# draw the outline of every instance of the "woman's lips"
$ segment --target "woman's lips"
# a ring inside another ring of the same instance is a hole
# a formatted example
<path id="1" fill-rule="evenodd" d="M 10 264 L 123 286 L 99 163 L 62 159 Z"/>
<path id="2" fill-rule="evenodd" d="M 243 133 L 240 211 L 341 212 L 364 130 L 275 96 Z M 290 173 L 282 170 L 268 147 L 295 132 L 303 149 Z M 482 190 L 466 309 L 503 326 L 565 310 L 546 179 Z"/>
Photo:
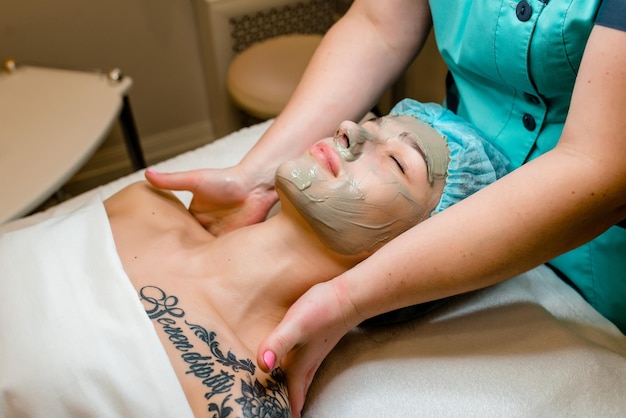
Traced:
<path id="1" fill-rule="evenodd" d="M 325 168 L 333 174 L 336 178 L 340 169 L 341 164 L 339 160 L 339 156 L 332 146 L 325 142 L 320 142 L 309 148 L 309 152 L 316 161 L 324 168 Z"/>

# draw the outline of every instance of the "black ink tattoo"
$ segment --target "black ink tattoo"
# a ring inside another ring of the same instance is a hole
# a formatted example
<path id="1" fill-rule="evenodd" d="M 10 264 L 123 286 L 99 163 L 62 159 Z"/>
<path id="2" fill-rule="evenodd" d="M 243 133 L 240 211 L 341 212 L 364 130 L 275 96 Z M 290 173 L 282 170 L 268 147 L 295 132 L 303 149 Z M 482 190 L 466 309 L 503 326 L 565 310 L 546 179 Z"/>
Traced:
<path id="1" fill-rule="evenodd" d="M 250 377 L 247 383 L 241 378 L 241 389 L 243 396 L 237 399 L 236 402 L 241 405 L 245 417 L 271 417 L 282 418 L 291 416 L 288 399 L 285 396 L 287 392 L 286 381 L 284 374 L 280 368 L 276 368 L 269 376 L 274 380 L 267 379 L 264 386 L 256 378 L 253 383 Z"/>
<path id="2" fill-rule="evenodd" d="M 185 311 L 177 306 L 179 302 L 177 297 L 168 295 L 158 287 L 146 286 L 140 289 L 139 296 L 150 319 L 158 323 L 176 350 L 181 353 L 181 358 L 187 365 L 188 369 L 185 373 L 197 377 L 208 390 L 203 397 L 208 401 L 207 410 L 212 413 L 212 418 L 229 418 L 234 410 L 231 403 L 235 382 L 235 375 L 230 373 L 229 370 L 234 373 L 242 371 L 247 373 L 247 379 L 241 378 L 241 396 L 234 401 L 241 406 L 244 417 L 261 417 L 282 418 L 291 416 L 284 373 L 279 368 L 274 370 L 264 384 L 253 376 L 257 368 L 251 359 L 238 359 L 236 355 L 229 350 L 225 356 L 220 348 L 216 333 L 207 331 L 204 327 L 188 322 L 185 318 Z M 191 331 L 195 337 L 207 345 L 211 355 L 203 355 L 194 349 L 194 345 L 185 334 L 185 328 L 179 326 L 177 320 L 182 320 L 187 329 Z M 219 404 L 211 400 L 214 396 L 227 394 Z M 227 369 L 225 370 L 216 363 Z"/>
<path id="3" fill-rule="evenodd" d="M 211 352 L 219 363 L 231 368 L 235 372 L 242 370 L 254 375 L 256 369 L 254 364 L 250 359 L 238 360 L 232 352 L 229 351 L 225 357 L 219 347 L 219 342 L 215 341 L 216 333 L 214 332 L 208 332 L 204 327 L 186 322 L 197 337 L 208 345 Z"/>
<path id="4" fill-rule="evenodd" d="M 208 412 L 215 412 L 211 418 L 225 418 L 229 417 L 233 410 L 232 407 L 228 406 L 227 403 L 230 400 L 231 396 L 229 393 L 223 400 L 220 406 L 214 403 L 210 403 L 208 407 Z"/>
<path id="5" fill-rule="evenodd" d="M 183 310 L 175 306 L 178 304 L 178 298 L 174 296 L 167 296 L 164 291 L 157 287 L 153 286 L 145 286 L 140 291 L 140 298 L 150 307 L 145 309 L 150 319 L 155 319 L 167 314 L 176 318 L 182 318 L 185 314 Z"/>
<path id="6" fill-rule="evenodd" d="M 183 330 L 179 327 L 176 327 L 176 321 L 170 318 L 159 318 L 156 322 L 162 325 L 163 331 L 167 334 L 169 339 L 177 350 L 182 352 L 186 352 L 194 347 L 189 341 L 187 337 L 183 334 Z"/>

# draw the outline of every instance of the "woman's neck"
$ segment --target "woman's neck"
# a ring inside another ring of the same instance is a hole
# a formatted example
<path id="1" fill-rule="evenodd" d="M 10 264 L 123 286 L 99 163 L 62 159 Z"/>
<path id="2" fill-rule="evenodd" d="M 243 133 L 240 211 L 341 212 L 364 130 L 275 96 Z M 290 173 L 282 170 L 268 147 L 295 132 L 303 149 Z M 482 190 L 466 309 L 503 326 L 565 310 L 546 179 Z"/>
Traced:
<path id="1" fill-rule="evenodd" d="M 206 254 L 206 270 L 216 272 L 223 281 L 223 285 L 242 297 L 242 304 L 247 306 L 242 313 L 249 309 L 257 313 L 263 308 L 285 310 L 300 296 L 313 285 L 333 278 L 354 265 L 358 260 L 354 257 L 344 257 L 330 251 L 319 241 L 306 224 L 295 219 L 284 211 L 264 222 L 231 232 L 210 242 Z"/>

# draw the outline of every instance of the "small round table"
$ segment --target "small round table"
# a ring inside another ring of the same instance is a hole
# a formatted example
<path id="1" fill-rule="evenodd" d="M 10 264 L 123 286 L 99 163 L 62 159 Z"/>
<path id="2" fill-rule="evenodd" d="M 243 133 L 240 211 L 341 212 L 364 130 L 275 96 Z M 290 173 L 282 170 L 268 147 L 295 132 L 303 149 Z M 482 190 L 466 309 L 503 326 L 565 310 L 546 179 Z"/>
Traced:
<path id="1" fill-rule="evenodd" d="M 118 116 L 131 160 L 135 170 L 145 165 L 127 95 L 133 81 L 128 77 L 116 77 L 104 73 L 86 72 L 27 66 L 5 66 L 5 70 L 0 75 L 0 188 L 0 224 L 27 214 L 57 191 L 92 155 L 103 141 Z"/>
<path id="2" fill-rule="evenodd" d="M 282 110 L 298 84 L 312 56 L 322 39 L 322 35 L 316 34 L 294 34 L 271 38 L 253 45 L 236 56 L 231 63 L 227 75 L 227 88 L 232 99 L 236 106 L 245 112 L 255 117 L 263 120 L 272 118 L 278 115 Z"/>

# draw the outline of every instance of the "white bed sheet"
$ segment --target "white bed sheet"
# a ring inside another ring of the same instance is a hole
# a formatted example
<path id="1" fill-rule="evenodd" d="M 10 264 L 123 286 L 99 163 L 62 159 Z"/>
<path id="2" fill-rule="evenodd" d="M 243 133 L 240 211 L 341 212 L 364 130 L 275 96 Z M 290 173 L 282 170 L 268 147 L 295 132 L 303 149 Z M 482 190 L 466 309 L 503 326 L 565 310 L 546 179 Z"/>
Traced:
<path id="1" fill-rule="evenodd" d="M 455 298 L 440 308 L 423 317 L 403 324 L 381 328 L 355 329 L 342 340 L 322 365 L 310 390 L 305 410 L 305 417 L 345 417 L 546 416 L 626 416 L 626 337 L 612 324 L 601 316 L 574 291 L 560 280 L 546 267 L 540 267 L 497 286 Z M 234 133 L 203 147 L 153 166 L 162 171 L 189 170 L 204 167 L 223 167 L 236 164 L 267 128 L 270 121 Z M 143 178 L 143 172 L 137 172 L 74 198 L 47 211 L 0 226 L 0 233 L 35 223 L 54 215 L 74 210 L 93 196 L 105 198 L 126 185 Z M 176 192 L 182 201 L 188 204 L 192 196 L 186 192 Z"/>

